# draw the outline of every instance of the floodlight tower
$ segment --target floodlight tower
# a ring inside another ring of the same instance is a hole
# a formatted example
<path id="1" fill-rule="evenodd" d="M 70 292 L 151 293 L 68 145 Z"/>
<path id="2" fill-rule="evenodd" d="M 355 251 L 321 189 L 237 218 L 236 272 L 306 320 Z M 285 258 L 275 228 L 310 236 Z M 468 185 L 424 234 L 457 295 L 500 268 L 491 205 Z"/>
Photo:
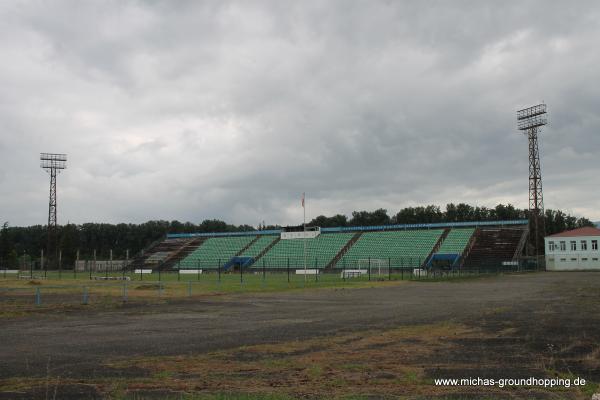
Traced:
<path id="1" fill-rule="evenodd" d="M 66 168 L 67 156 L 66 154 L 47 153 L 40 153 L 40 167 L 50 174 L 50 185 L 49 206 L 48 223 L 47 227 L 48 231 L 47 246 L 47 258 L 49 263 L 53 256 L 56 261 L 58 252 L 57 243 L 57 199 L 56 178 L 59 173 Z"/>
<path id="2" fill-rule="evenodd" d="M 544 253 L 541 248 L 545 234 L 544 209 L 541 172 L 538 142 L 538 132 L 540 132 L 542 126 L 547 125 L 546 110 L 546 104 L 542 103 L 534 106 L 517 111 L 517 121 L 518 129 L 528 136 L 529 148 L 529 210 L 530 232 L 530 243 L 534 246 L 534 250 L 536 257 Z"/>

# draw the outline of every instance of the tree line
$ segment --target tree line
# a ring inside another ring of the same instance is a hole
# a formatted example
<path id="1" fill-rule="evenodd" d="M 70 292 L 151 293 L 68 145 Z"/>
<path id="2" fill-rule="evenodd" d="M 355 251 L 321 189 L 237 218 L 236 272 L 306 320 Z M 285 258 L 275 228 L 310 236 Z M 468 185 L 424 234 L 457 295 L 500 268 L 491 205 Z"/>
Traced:
<path id="1" fill-rule="evenodd" d="M 493 208 L 474 206 L 463 203 L 456 204 L 450 202 L 443 210 L 439 206 L 433 205 L 403 208 L 397 214 L 389 216 L 386 209 L 379 209 L 371 212 L 367 211 L 353 211 L 350 219 L 344 215 L 338 214 L 331 217 L 319 216 L 312 220 L 309 224 L 324 227 L 349 226 L 366 226 L 396 224 L 443 223 L 456 222 L 491 221 L 527 219 L 530 211 L 523 209 L 519 209 L 510 204 L 506 205 L 500 204 Z M 559 210 L 547 209 L 544 216 L 547 234 L 552 234 L 575 228 L 587 226 L 594 226 L 593 222 L 586 218 L 573 216 Z"/>
<path id="2" fill-rule="evenodd" d="M 152 243 L 162 238 L 168 233 L 229 232 L 276 229 L 281 226 L 262 223 L 256 228 L 249 225 L 233 225 L 217 219 L 210 219 L 198 224 L 176 221 L 150 221 L 140 224 L 126 224 L 86 223 L 79 225 L 69 224 L 58 227 L 57 236 L 62 255 L 63 265 L 73 266 L 78 250 L 80 259 L 91 259 L 95 249 L 98 259 L 107 259 L 112 249 L 114 259 L 123 259 L 128 251 L 131 259 Z M 381 225 L 506 220 L 524 219 L 528 218 L 528 211 L 513 206 L 500 204 L 493 208 L 474 206 L 462 203 L 456 204 L 450 203 L 443 209 L 434 205 L 419 207 L 407 207 L 390 216 L 385 208 L 372 211 L 353 211 L 350 218 L 342 214 L 337 214 L 329 217 L 321 215 L 310 221 L 309 226 L 331 227 L 366 226 Z M 6 221 L 0 232 L 0 265 L 12 268 L 18 266 L 21 257 L 39 257 L 41 249 L 45 248 L 47 240 L 47 226 L 11 227 Z M 557 210 L 546 210 L 545 215 L 546 229 L 547 235 L 574 228 L 594 225 L 589 219 L 576 217 Z"/>

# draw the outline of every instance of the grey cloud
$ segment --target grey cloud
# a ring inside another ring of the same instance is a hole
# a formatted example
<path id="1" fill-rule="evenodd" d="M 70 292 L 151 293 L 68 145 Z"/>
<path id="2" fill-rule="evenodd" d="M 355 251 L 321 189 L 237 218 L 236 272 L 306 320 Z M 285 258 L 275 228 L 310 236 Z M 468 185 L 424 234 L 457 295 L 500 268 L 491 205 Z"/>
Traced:
<path id="1" fill-rule="evenodd" d="M 307 191 L 309 216 L 383 207 L 393 211 L 408 205 L 462 201 L 490 206 L 499 201 L 527 207 L 527 144 L 515 127 L 515 109 L 543 100 L 548 103 L 551 123 L 540 136 L 547 207 L 568 209 L 598 220 L 597 162 L 600 151 L 599 126 L 598 53 L 593 51 L 599 32 L 600 7 L 594 2 L 579 2 L 576 8 L 561 2 L 362 2 L 358 1 L 302 2 L 251 1 L 247 2 L 27 2 L 5 5 L 0 11 L 0 51 L 11 61 L 0 67 L 0 157 L 2 161 L 0 209 L 13 224 L 45 223 L 47 179 L 35 161 L 40 151 L 69 152 L 70 168 L 59 179 L 60 221 L 142 221 L 153 218 L 199 221 L 205 218 L 221 218 L 236 223 L 297 223 L 302 216 L 298 197 Z"/>

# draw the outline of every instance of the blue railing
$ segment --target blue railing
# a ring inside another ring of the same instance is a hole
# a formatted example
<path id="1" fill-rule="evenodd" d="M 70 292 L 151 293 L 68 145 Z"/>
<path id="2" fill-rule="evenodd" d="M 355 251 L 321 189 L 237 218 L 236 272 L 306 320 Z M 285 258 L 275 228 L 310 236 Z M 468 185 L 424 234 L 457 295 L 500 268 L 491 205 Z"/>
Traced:
<path id="1" fill-rule="evenodd" d="M 397 224 L 391 225 L 369 226 L 347 227 L 321 228 L 321 232 L 333 232 L 356 231 L 374 231 L 410 229 L 431 229 L 444 228 L 467 227 L 492 226 L 517 225 L 526 225 L 529 220 L 510 220 L 506 221 L 490 221 L 468 222 L 435 223 L 413 224 Z"/>
<path id="2" fill-rule="evenodd" d="M 504 221 L 487 221 L 436 223 L 414 224 L 397 224 L 391 225 L 369 226 L 337 227 L 321 228 L 321 232 L 326 233 L 342 232 L 365 231 L 405 230 L 414 229 L 433 229 L 446 228 L 469 227 L 494 226 L 503 226 L 526 225 L 529 220 L 508 220 Z M 280 234 L 283 231 L 280 229 L 272 230 L 249 231 L 241 232 L 227 232 L 205 233 L 190 233 L 168 234 L 166 238 L 182 238 L 205 237 L 220 237 L 243 236 L 270 235 Z"/>
<path id="3" fill-rule="evenodd" d="M 233 232 L 227 232 L 205 233 L 191 233 L 171 234 L 167 234 L 167 238 L 181 238 L 204 237 L 220 237 L 243 236 L 270 235 L 276 234 L 280 234 L 282 230 L 262 230 L 260 231 L 255 231 Z"/>

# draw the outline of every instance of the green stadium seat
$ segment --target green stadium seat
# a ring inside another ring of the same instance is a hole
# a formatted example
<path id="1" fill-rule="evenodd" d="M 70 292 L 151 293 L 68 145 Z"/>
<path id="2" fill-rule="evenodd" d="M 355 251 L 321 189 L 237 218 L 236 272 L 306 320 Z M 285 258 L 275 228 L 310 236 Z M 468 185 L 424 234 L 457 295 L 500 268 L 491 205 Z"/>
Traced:
<path id="1" fill-rule="evenodd" d="M 440 229 L 433 229 L 431 230 L 416 230 L 394 231 L 370 232 L 363 233 L 361 236 L 337 263 L 336 268 L 361 268 L 370 262 L 368 260 L 387 261 L 391 267 L 412 266 L 417 266 L 421 264 L 431 252 L 433 248 L 444 231 Z"/>
<path id="2" fill-rule="evenodd" d="M 228 261 L 256 238 L 256 236 L 233 236 L 231 237 L 215 237 L 209 238 L 199 247 L 180 262 L 180 269 L 217 269 Z"/>
<path id="3" fill-rule="evenodd" d="M 470 240 L 476 228 L 469 228 L 467 229 L 452 229 L 444 240 L 437 253 L 441 253 L 462 254 Z"/>
<path id="4" fill-rule="evenodd" d="M 304 267 L 305 254 L 304 247 L 306 242 L 306 267 L 312 269 L 321 269 L 326 267 L 355 234 L 353 233 L 323 233 L 315 238 L 309 239 L 291 239 L 281 240 L 274 245 L 265 255 L 258 260 L 254 267 L 259 268 L 287 268 L 289 262 L 290 268 L 299 269 Z"/>
<path id="5" fill-rule="evenodd" d="M 246 257 L 256 257 L 266 248 L 274 241 L 278 238 L 278 236 L 272 235 L 262 235 L 240 255 Z"/>

